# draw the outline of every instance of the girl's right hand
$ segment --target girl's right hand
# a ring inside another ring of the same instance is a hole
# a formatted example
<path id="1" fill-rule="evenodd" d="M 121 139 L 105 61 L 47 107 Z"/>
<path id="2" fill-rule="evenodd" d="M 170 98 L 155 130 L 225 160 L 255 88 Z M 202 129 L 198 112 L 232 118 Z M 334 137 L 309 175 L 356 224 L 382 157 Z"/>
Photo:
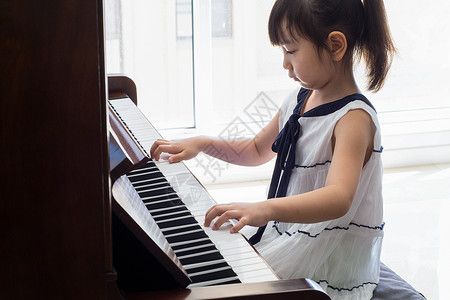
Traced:
<path id="1" fill-rule="evenodd" d="M 151 158 L 157 161 L 161 158 L 161 153 L 167 153 L 172 155 L 168 159 L 168 163 L 174 163 L 193 158 L 198 155 L 198 153 L 202 151 L 204 147 L 201 138 L 190 138 L 177 141 L 170 141 L 162 139 L 155 141 L 150 150 Z"/>

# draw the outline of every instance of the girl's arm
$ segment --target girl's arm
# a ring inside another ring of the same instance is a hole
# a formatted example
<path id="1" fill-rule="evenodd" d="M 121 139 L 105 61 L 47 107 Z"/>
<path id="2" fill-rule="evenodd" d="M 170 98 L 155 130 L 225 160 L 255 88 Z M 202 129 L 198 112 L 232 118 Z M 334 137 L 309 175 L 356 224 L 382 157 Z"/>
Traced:
<path id="1" fill-rule="evenodd" d="M 205 226 L 209 226 L 214 218 L 218 217 L 212 228 L 217 230 L 227 219 L 236 219 L 240 221 L 230 230 L 236 232 L 246 225 L 261 226 L 272 220 L 296 223 L 312 223 L 339 218 L 347 213 L 350 207 L 357 189 L 362 169 L 365 163 L 369 159 L 373 149 L 373 140 L 375 128 L 370 116 L 362 110 L 351 110 L 336 125 L 333 137 L 334 147 L 332 161 L 324 187 L 307 193 L 282 198 L 272 199 L 257 203 L 236 203 L 213 206 L 206 214 L 205 221 Z"/>
<path id="2" fill-rule="evenodd" d="M 158 140 L 151 146 L 151 157 L 158 161 L 162 152 L 172 154 L 168 160 L 171 164 L 180 161 L 190 159 L 198 155 L 199 152 L 202 152 L 230 163 L 241 165 L 252 166 L 260 165 L 268 161 L 276 155 L 270 148 L 275 139 L 279 131 L 278 123 L 279 115 L 279 111 L 272 120 L 252 139 L 225 140 L 217 138 L 202 136 L 176 141 Z"/>

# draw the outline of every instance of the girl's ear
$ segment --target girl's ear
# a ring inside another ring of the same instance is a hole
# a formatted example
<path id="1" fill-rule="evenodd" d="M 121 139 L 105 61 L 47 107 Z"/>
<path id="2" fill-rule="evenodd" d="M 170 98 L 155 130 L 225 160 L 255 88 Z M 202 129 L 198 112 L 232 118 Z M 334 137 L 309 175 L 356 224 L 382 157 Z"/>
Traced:
<path id="1" fill-rule="evenodd" d="M 338 62 L 341 61 L 345 54 L 347 49 L 347 43 L 345 35 L 342 32 L 338 31 L 334 31 L 329 34 L 328 38 L 328 42 L 331 50 L 331 54 L 334 61 Z"/>

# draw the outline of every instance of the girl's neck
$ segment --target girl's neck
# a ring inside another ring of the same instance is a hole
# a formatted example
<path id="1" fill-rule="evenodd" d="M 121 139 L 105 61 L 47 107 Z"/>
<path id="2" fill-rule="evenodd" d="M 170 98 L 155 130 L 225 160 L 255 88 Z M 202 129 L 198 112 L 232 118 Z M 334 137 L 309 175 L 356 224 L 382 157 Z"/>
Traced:
<path id="1" fill-rule="evenodd" d="M 304 113 L 320 105 L 338 100 L 343 98 L 351 94 L 360 93 L 359 89 L 354 78 L 353 72 L 352 70 L 348 70 L 344 72 L 339 72 L 340 74 L 333 77 L 333 79 L 329 81 L 321 88 L 312 90 L 308 96 L 307 101 L 304 106 L 302 113 Z"/>

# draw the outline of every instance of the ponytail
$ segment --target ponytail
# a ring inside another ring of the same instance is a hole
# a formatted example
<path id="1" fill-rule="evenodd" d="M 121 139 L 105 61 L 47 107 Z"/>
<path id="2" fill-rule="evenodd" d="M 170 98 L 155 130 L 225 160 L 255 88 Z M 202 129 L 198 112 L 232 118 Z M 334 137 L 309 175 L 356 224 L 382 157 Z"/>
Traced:
<path id="1" fill-rule="evenodd" d="M 343 33 L 347 40 L 347 51 L 344 57 L 345 63 L 351 65 L 362 57 L 368 69 L 368 89 L 377 92 L 382 88 L 396 50 L 391 37 L 387 21 L 383 0 L 277 0 L 274 5 L 270 14 L 268 27 L 270 39 L 273 45 L 282 45 L 286 39 L 286 34 L 295 39 L 296 34 L 311 41 L 320 49 L 330 50 L 327 46 L 326 40 L 330 32 L 337 30 Z M 287 34 L 284 30 L 283 24 L 287 27 Z"/>
<path id="2" fill-rule="evenodd" d="M 368 89 L 376 92 L 380 90 L 384 84 L 388 71 L 391 66 L 393 57 L 396 51 L 390 32 L 387 20 L 384 4 L 382 0 L 363 0 L 365 20 L 364 28 L 361 41 L 362 51 L 362 55 L 368 69 L 368 74 L 369 80 L 368 85 Z"/>

